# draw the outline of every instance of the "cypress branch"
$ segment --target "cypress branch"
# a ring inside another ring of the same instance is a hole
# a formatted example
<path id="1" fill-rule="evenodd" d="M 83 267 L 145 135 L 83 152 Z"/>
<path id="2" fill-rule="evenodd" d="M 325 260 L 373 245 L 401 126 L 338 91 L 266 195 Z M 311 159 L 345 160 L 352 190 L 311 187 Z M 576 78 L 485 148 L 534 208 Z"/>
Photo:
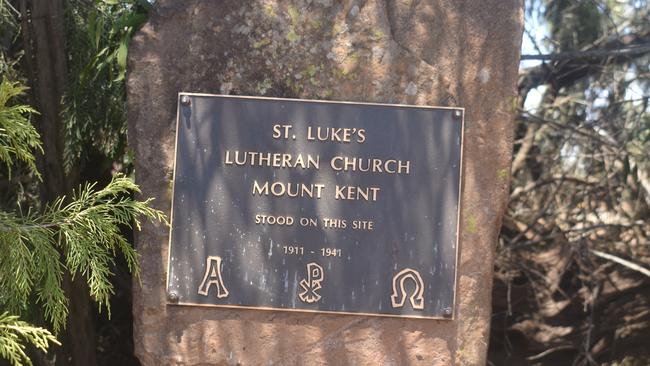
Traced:
<path id="1" fill-rule="evenodd" d="M 8 360 L 12 365 L 17 366 L 25 364 L 32 365 L 31 361 L 25 353 L 25 345 L 21 342 L 24 340 L 33 345 L 39 350 L 46 351 L 50 343 L 60 344 L 52 334 L 47 330 L 43 328 L 33 326 L 21 320 L 16 316 L 12 316 L 5 312 L 0 315 L 0 356 Z"/>
<path id="2" fill-rule="evenodd" d="M 45 352 L 50 343 L 57 343 L 55 336 L 46 329 L 35 327 L 10 314 L 24 314 L 34 307 L 41 306 L 44 319 L 51 325 L 55 335 L 65 326 L 68 315 L 68 303 L 62 285 L 64 271 L 68 271 L 72 276 L 83 276 L 89 286 L 89 294 L 99 305 L 99 309 L 106 308 L 110 317 L 110 297 L 114 291 L 111 281 L 116 257 L 121 254 L 125 259 L 130 271 L 137 277 L 139 273 L 138 254 L 122 235 L 122 228 L 140 229 L 142 219 L 159 221 L 168 224 L 164 214 L 150 207 L 151 199 L 139 201 L 132 198 L 141 189 L 130 179 L 118 173 L 105 188 L 98 189 L 96 183 L 85 184 L 75 190 L 70 198 L 60 197 L 40 210 L 27 209 L 26 213 L 0 211 L 0 315 L 0 357 L 9 360 L 12 365 L 32 364 L 25 353 L 25 342 L 31 343 Z M 26 88 L 17 83 L 4 80 L 0 84 L 0 160 L 6 164 L 9 171 L 17 161 L 25 163 L 28 169 L 40 179 L 35 163 L 34 151 L 43 151 L 38 133 L 29 121 L 30 115 L 38 112 L 26 105 L 10 105 L 10 101 L 24 92 Z"/>

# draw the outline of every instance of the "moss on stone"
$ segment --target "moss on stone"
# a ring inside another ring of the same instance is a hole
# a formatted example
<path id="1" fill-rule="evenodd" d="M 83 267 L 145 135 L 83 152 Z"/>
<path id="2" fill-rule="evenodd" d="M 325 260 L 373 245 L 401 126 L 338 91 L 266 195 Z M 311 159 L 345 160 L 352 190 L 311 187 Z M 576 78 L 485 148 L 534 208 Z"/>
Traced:
<path id="1" fill-rule="evenodd" d="M 300 14 L 298 10 L 295 6 L 291 5 L 289 5 L 287 11 L 288 14 L 290 18 L 292 26 L 297 26 L 299 22 Z"/>
<path id="2" fill-rule="evenodd" d="M 466 219 L 466 232 L 471 233 L 469 234 L 474 234 L 478 232 L 478 227 L 477 218 L 473 215 L 470 214 Z"/>
<path id="3" fill-rule="evenodd" d="M 318 69 L 315 65 L 309 65 L 305 71 L 310 77 L 313 77 L 316 73 Z"/>
<path id="4" fill-rule="evenodd" d="M 286 35 L 286 39 L 291 42 L 293 43 L 297 43 L 301 38 L 295 31 L 292 26 L 292 28 L 290 28 Z"/>
<path id="5" fill-rule="evenodd" d="M 377 29 L 372 29 L 371 34 L 372 39 L 377 40 L 379 40 L 383 38 L 384 37 L 384 33 L 381 30 Z"/>
<path id="6" fill-rule="evenodd" d="M 263 47 L 271 43 L 271 40 L 267 38 L 259 40 L 253 42 L 252 46 L 256 49 Z"/>
<path id="7" fill-rule="evenodd" d="M 276 15 L 275 10 L 271 4 L 265 4 L 263 7 L 263 11 L 265 15 L 272 18 L 276 17 Z"/>
<path id="8" fill-rule="evenodd" d="M 324 25 L 323 24 L 320 20 L 316 19 L 312 19 L 314 20 L 311 20 L 309 24 L 310 24 L 311 28 L 316 31 L 322 29 L 320 28 Z"/>

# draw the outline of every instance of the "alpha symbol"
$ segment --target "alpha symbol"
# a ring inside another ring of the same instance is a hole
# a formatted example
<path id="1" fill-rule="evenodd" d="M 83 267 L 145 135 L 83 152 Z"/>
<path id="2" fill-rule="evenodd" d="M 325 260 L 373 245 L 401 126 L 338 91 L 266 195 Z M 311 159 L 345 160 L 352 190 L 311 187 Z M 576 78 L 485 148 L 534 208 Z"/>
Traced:
<path id="1" fill-rule="evenodd" d="M 209 290 L 212 285 L 216 285 L 217 289 L 216 298 L 223 298 L 228 297 L 229 293 L 224 284 L 221 273 L 221 268 L 222 258 L 218 256 L 208 256 L 206 260 L 206 269 L 205 274 L 201 283 L 198 290 L 198 294 L 205 296 L 208 296 Z"/>
<path id="2" fill-rule="evenodd" d="M 299 282 L 303 290 L 299 295 L 300 300 L 307 303 L 312 303 L 316 302 L 321 299 L 320 295 L 317 291 L 322 288 L 321 283 L 324 278 L 324 273 L 322 267 L 316 263 L 311 263 L 307 264 L 307 279 L 303 279 Z"/>
<path id="3" fill-rule="evenodd" d="M 424 291 L 424 284 L 419 272 L 409 268 L 405 268 L 393 277 L 392 286 L 391 302 L 393 308 L 398 308 L 403 307 L 406 301 L 407 295 L 405 288 L 405 281 L 410 278 L 415 284 L 415 289 L 409 299 L 413 309 L 422 310 L 424 307 L 424 299 L 423 295 Z"/>

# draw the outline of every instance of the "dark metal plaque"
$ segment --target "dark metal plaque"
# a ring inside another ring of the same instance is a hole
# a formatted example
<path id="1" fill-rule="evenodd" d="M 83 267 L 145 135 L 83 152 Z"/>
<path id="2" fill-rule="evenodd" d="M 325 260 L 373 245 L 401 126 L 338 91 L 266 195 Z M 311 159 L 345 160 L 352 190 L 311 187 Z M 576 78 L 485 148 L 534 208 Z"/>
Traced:
<path id="1" fill-rule="evenodd" d="M 452 318 L 455 299 L 462 141 L 463 129 L 463 109 L 227 96 L 180 93 L 179 97 L 172 213 L 167 287 L 170 304 L 431 318 Z"/>

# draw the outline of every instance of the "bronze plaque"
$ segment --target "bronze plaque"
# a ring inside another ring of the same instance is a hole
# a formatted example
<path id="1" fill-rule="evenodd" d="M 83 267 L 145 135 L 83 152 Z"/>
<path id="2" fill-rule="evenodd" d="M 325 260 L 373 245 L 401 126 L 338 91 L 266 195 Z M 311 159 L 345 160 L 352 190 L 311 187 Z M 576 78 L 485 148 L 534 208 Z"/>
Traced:
<path id="1" fill-rule="evenodd" d="M 181 93 L 179 97 L 167 288 L 169 304 L 329 313 L 452 319 L 455 302 L 463 119 L 463 109 Z"/>

